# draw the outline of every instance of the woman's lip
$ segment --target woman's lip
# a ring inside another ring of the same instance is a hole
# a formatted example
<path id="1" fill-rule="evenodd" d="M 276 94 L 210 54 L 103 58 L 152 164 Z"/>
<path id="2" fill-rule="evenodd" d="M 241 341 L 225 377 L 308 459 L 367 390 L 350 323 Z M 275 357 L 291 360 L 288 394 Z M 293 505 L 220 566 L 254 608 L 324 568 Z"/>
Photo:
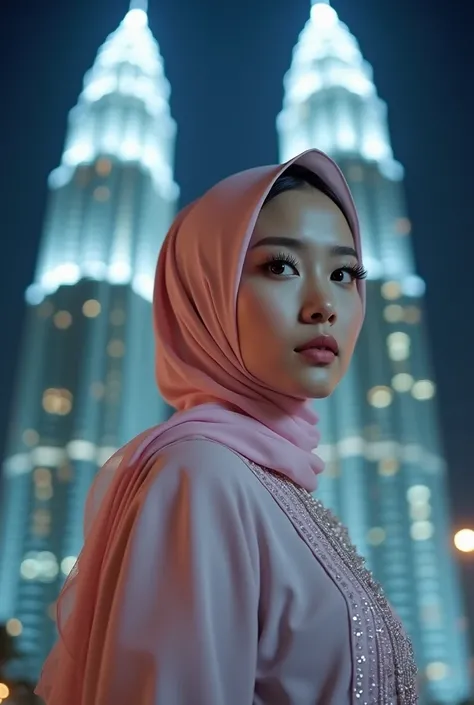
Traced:
<path id="1" fill-rule="evenodd" d="M 328 350 L 335 355 L 337 355 L 339 351 L 338 343 L 334 337 L 329 335 L 322 335 L 312 339 L 312 340 L 296 348 L 296 352 L 301 352 L 312 349 L 319 349 Z"/>
<path id="2" fill-rule="evenodd" d="M 313 347 L 298 351 L 300 355 L 301 355 L 315 366 L 326 366 L 331 365 L 334 361 L 336 357 L 335 353 L 331 350 L 327 348 L 320 348 Z"/>

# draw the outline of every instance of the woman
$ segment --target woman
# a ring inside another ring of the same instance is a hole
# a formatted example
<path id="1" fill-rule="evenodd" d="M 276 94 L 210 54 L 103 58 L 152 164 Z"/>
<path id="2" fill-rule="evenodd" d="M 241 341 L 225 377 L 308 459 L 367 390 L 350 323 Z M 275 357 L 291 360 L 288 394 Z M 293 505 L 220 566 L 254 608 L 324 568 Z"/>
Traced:
<path id="1" fill-rule="evenodd" d="M 347 369 L 363 319 L 364 303 L 363 271 L 357 215 L 346 182 L 336 165 L 323 153 L 312 149 L 284 165 L 252 169 L 224 180 L 178 216 L 164 243 L 158 263 L 154 301 L 158 383 L 163 397 L 179 411 L 168 423 L 147 431 L 118 452 L 99 474 L 87 501 L 85 546 L 59 600 L 58 620 L 60 640 L 47 661 L 38 690 L 48 705 L 340 705 L 359 703 L 404 705 L 417 703 L 412 646 L 378 587 L 351 545 L 345 528 L 311 496 L 323 464 L 314 452 L 319 440 L 310 399 L 329 395 Z"/>

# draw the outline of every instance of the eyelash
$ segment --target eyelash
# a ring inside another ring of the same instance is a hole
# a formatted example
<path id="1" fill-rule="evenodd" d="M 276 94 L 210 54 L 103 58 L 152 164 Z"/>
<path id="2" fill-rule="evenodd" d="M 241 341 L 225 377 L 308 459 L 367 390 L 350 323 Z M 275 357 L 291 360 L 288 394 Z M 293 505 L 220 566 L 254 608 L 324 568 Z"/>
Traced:
<path id="1" fill-rule="evenodd" d="M 298 262 L 294 256 L 288 253 L 280 252 L 282 253 L 268 255 L 269 256 L 264 264 L 264 269 L 268 271 L 269 267 L 273 264 L 278 263 L 288 264 L 297 270 Z"/>
<path id="2" fill-rule="evenodd" d="M 355 264 L 353 265 L 348 265 L 341 267 L 334 271 L 343 271 L 351 275 L 354 280 L 364 280 L 367 276 L 367 270 L 360 264 Z"/>
<path id="3" fill-rule="evenodd" d="M 297 272 L 298 262 L 294 256 L 288 253 L 281 252 L 277 254 L 271 254 L 267 259 L 263 266 L 263 269 L 268 272 L 271 265 L 275 263 L 280 263 L 287 264 L 294 268 Z M 353 280 L 364 280 L 367 276 L 367 270 L 360 264 L 356 264 L 352 265 L 346 265 L 338 268 L 334 271 L 342 271 L 347 273 L 351 276 Z"/>

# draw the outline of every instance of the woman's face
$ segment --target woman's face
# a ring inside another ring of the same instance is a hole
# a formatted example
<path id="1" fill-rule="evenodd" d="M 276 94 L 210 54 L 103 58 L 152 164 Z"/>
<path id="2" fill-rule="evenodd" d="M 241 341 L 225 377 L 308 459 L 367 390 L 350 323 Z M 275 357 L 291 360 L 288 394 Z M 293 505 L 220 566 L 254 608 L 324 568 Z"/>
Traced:
<path id="1" fill-rule="evenodd" d="M 330 395 L 348 367 L 363 319 L 363 308 L 356 281 L 364 274 L 354 248 L 353 236 L 345 218 L 336 205 L 325 195 L 309 186 L 287 191 L 273 198 L 261 211 L 246 255 L 237 299 L 237 315 L 240 349 L 247 371 L 268 388 L 297 399 L 321 398 Z"/>

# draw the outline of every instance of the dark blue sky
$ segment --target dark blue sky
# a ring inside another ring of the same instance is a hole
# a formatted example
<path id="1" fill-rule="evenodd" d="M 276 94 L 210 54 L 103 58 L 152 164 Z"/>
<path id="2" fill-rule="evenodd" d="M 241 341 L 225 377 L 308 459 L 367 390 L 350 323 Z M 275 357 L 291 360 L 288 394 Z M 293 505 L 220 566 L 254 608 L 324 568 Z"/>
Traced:
<path id="1" fill-rule="evenodd" d="M 395 155 L 406 166 L 406 185 L 418 270 L 427 282 L 427 309 L 456 522 L 474 521 L 474 471 L 472 459 L 474 376 L 472 369 L 474 310 L 474 214 L 473 209 L 474 119 L 472 10 L 468 1 L 404 0 L 389 3 L 378 0 L 334 0 L 333 5 L 358 39 L 365 57 L 373 65 L 379 93 L 388 103 L 391 132 Z M 78 97 L 84 72 L 92 65 L 96 50 L 125 14 L 128 0 L 7 0 L 2 6 L 0 24 L 0 121 L 1 129 L 0 240 L 3 248 L 0 260 L 0 323 L 2 351 L 0 370 L 0 448 L 4 438 L 23 314 L 23 293 L 32 278 L 46 200 L 46 174 L 59 163 L 65 132 L 67 113 Z M 227 173 L 278 159 L 274 121 L 281 104 L 283 75 L 290 63 L 291 50 L 308 15 L 310 0 L 150 0 L 150 23 L 161 48 L 172 89 L 172 112 L 179 125 L 176 170 L 184 204 Z"/>

